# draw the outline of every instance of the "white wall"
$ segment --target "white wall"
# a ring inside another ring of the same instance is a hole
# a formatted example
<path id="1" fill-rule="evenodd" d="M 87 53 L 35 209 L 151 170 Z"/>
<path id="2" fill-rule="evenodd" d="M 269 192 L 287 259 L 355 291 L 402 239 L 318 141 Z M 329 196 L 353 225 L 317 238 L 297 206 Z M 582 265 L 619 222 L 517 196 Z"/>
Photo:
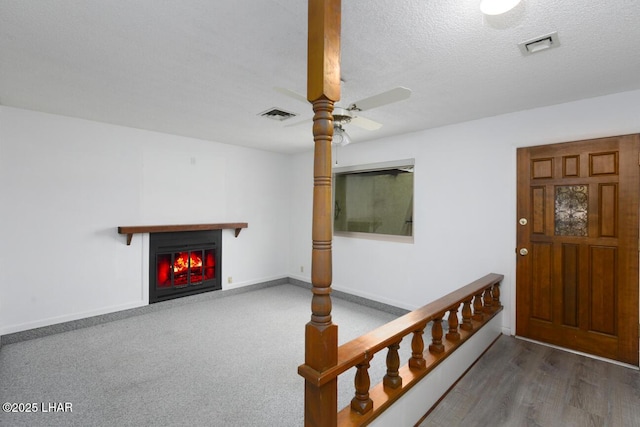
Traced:
<path id="1" fill-rule="evenodd" d="M 310 281 L 313 152 L 291 156 L 0 106 L 0 335 L 147 304 L 145 259 L 148 241 L 136 234 L 130 247 L 116 231 L 117 225 L 247 221 L 250 226 L 235 239 L 231 230 L 223 231 L 223 287 L 228 288 L 288 276 Z M 415 244 L 397 243 L 338 237 L 334 239 L 334 288 L 411 309 L 418 307 L 489 272 L 505 273 L 502 299 L 505 304 L 504 330 L 509 333 L 514 322 L 515 228 L 515 155 L 517 147 L 640 132 L 640 90 L 500 116 L 367 143 L 355 143 L 340 150 L 340 167 L 415 157 Z M 156 172 L 163 164 L 177 171 L 173 180 Z M 211 189 L 197 199 L 183 196 L 198 194 L 200 181 Z"/>
<path id="2" fill-rule="evenodd" d="M 505 274 L 501 299 L 506 309 L 503 318 L 503 332 L 510 333 L 515 321 L 514 304 L 516 221 L 516 148 L 640 132 L 640 90 L 504 115 L 366 143 L 355 143 L 341 149 L 339 155 L 340 167 L 410 158 L 415 158 L 415 177 L 414 244 L 385 242 L 335 236 L 333 246 L 333 288 L 410 309 L 417 308 L 490 272 Z M 293 221 L 290 268 L 292 276 L 309 281 L 308 268 L 301 274 L 299 265 L 309 265 L 311 248 L 312 152 L 294 156 Z"/>
<path id="3" fill-rule="evenodd" d="M 232 230 L 223 230 L 222 280 L 224 289 L 284 277 L 288 274 L 290 156 L 170 135 L 5 107 L 0 108 L 0 335 L 32 328 L 148 304 L 147 268 L 148 235 L 134 235 L 131 246 L 125 245 L 125 237 L 117 234 L 117 226 L 185 223 L 248 222 L 249 226 L 236 240 Z M 233 276 L 233 284 L 226 283 L 229 276 Z"/>

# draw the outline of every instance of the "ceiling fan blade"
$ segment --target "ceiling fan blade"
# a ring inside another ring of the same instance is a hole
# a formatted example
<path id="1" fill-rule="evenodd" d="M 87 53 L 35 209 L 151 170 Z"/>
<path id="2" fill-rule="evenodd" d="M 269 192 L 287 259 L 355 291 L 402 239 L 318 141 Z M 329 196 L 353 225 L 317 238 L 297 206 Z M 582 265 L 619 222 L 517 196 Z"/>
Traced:
<path id="1" fill-rule="evenodd" d="M 296 92 L 286 88 L 278 87 L 273 87 L 274 90 L 286 96 L 293 98 L 302 102 L 307 103 L 309 102 L 306 97 Z"/>
<path id="2" fill-rule="evenodd" d="M 411 90 L 404 87 L 397 87 L 395 88 L 353 103 L 349 108 L 350 110 L 363 111 L 378 107 L 403 100 L 409 98 L 411 94 Z"/>
<path id="3" fill-rule="evenodd" d="M 357 126 L 366 130 L 370 130 L 371 131 L 376 130 L 382 127 L 381 123 L 359 116 L 351 118 L 350 124 Z"/>

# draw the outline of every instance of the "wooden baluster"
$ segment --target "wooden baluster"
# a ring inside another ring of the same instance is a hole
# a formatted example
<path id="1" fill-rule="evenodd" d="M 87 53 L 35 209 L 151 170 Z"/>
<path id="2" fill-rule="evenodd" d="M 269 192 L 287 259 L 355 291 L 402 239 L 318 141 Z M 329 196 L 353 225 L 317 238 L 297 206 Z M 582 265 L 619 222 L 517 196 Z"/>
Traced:
<path id="1" fill-rule="evenodd" d="M 472 297 L 465 301 L 464 301 L 463 305 L 462 314 L 463 322 L 460 326 L 461 330 L 469 331 L 473 330 L 473 326 L 471 321 L 472 317 L 472 313 L 471 308 Z"/>
<path id="2" fill-rule="evenodd" d="M 444 312 L 438 315 L 433 319 L 432 332 L 432 344 L 429 345 L 429 351 L 432 353 L 444 353 L 444 346 L 442 342 L 443 333 L 442 324 L 442 319 L 444 315 Z"/>
<path id="3" fill-rule="evenodd" d="M 480 293 L 476 294 L 475 296 L 473 305 L 474 311 L 472 318 L 477 321 L 481 321 L 484 319 L 483 310 L 483 304 L 482 299 L 483 295 L 481 291 Z"/>
<path id="4" fill-rule="evenodd" d="M 355 395 L 351 402 L 351 409 L 361 415 L 371 411 L 373 407 L 373 401 L 369 398 L 370 380 L 368 370 L 372 356 L 370 357 L 367 352 L 365 355 L 365 359 L 362 363 L 358 364 L 354 382 L 355 388 Z"/>
<path id="5" fill-rule="evenodd" d="M 409 365 L 410 369 L 424 369 L 426 365 L 426 362 L 423 355 L 424 349 L 424 344 L 423 337 L 424 329 L 426 325 L 422 325 L 420 329 L 413 332 L 412 343 L 411 342 L 412 352 L 412 356 L 409 360 Z"/>
<path id="6" fill-rule="evenodd" d="M 395 389 L 402 385 L 402 377 L 399 375 L 400 359 L 398 352 L 400 345 L 400 341 L 389 346 L 386 361 L 387 368 L 387 372 L 383 379 L 383 383 L 384 387 Z"/>
<path id="7" fill-rule="evenodd" d="M 449 328 L 448 332 L 446 335 L 446 339 L 453 342 L 456 342 L 460 340 L 460 334 L 458 331 L 459 320 L 457 314 L 458 305 L 455 307 L 450 309 L 448 318 L 447 320 Z"/>
<path id="8" fill-rule="evenodd" d="M 499 309 L 502 305 L 500 301 L 500 287 L 499 283 L 495 283 L 497 284 L 494 284 L 492 292 L 493 296 L 493 305 L 494 309 Z"/>
<path id="9" fill-rule="evenodd" d="M 491 294 L 491 289 L 490 287 L 484 290 L 484 312 L 487 313 L 492 313 L 494 310 L 492 306 L 493 302 L 493 297 Z"/>

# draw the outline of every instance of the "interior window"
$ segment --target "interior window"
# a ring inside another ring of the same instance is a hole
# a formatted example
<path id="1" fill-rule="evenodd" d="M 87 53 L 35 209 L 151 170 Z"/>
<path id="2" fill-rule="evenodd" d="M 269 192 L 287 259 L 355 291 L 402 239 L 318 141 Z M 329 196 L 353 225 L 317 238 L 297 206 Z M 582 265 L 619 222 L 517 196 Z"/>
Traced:
<path id="1" fill-rule="evenodd" d="M 409 237 L 413 237 L 413 211 L 414 165 L 413 160 L 405 160 L 396 165 L 389 163 L 334 169 L 334 234 L 339 235 L 349 235 L 350 233 Z"/>

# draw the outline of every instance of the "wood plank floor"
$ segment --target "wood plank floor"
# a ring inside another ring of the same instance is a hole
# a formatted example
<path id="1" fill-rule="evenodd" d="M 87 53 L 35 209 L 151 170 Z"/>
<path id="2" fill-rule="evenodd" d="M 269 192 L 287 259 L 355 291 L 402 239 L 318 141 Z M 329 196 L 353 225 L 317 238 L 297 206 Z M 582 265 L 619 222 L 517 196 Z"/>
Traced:
<path id="1" fill-rule="evenodd" d="M 417 426 L 422 427 L 467 426 L 537 426 L 543 427 L 592 426 L 606 426 L 617 427 L 640 426 L 640 372 L 633 369 L 589 358 L 507 336 L 502 336 L 458 383 L 431 413 Z"/>

